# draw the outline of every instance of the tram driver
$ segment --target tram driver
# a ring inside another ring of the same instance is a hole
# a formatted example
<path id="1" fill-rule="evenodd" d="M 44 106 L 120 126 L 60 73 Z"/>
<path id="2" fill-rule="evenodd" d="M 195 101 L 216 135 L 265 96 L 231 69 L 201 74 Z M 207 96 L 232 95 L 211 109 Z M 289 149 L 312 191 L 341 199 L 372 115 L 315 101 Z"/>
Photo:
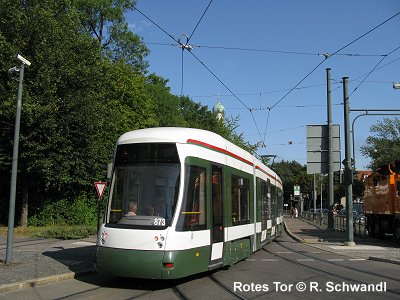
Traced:
<path id="1" fill-rule="evenodd" d="M 135 201 L 129 201 L 129 211 L 124 215 L 127 216 L 136 216 L 137 211 L 138 207 L 137 206 L 137 202 Z"/>

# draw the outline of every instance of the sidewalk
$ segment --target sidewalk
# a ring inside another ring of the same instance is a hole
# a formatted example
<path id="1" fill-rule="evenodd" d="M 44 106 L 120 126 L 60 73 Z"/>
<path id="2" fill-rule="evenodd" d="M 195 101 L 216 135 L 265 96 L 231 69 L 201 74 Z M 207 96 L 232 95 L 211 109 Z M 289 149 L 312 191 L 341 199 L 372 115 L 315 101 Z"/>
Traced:
<path id="1" fill-rule="evenodd" d="M 24 238 L 14 238 L 12 265 L 6 266 L 4 262 L 6 255 L 6 236 L 0 234 L 0 293 L 46 283 L 55 282 L 76 277 L 81 275 L 93 273 L 93 256 L 95 248 L 95 237 L 79 240 L 36 239 Z M 285 217 L 284 222 L 288 234 L 297 241 L 325 250 L 357 258 L 376 260 L 392 263 L 400 264 L 400 246 L 392 239 L 378 240 L 367 237 L 354 239 L 356 246 L 343 246 L 347 238 L 345 232 L 322 229 L 300 219 Z"/>
<path id="2" fill-rule="evenodd" d="M 46 283 L 55 282 L 85 274 L 93 273 L 93 257 L 96 239 L 95 237 L 79 240 L 36 239 L 28 238 L 20 238 L 14 237 L 12 261 L 12 265 L 6 266 L 4 262 L 6 257 L 7 237 L 0 234 L 0 292 L 10 291 Z"/>
<path id="3" fill-rule="evenodd" d="M 347 233 L 342 231 L 323 229 L 314 224 L 310 221 L 296 218 L 285 217 L 284 220 L 286 231 L 292 238 L 300 242 L 308 244 L 321 249 L 357 258 L 381 261 L 400 265 L 400 248 L 398 243 L 391 237 L 381 240 L 375 239 L 368 237 L 360 237 L 354 236 L 355 246 L 346 246 L 345 244 L 348 240 Z"/>

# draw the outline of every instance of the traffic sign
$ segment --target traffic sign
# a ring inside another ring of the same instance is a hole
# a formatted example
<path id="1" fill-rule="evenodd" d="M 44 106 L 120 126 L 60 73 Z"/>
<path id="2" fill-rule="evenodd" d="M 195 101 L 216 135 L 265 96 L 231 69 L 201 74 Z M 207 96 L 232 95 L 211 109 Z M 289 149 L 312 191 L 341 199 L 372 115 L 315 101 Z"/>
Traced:
<path id="1" fill-rule="evenodd" d="M 99 198 L 99 200 L 101 200 L 107 184 L 106 182 L 95 182 L 94 184 L 96 188 Z"/>
<path id="2" fill-rule="evenodd" d="M 329 141 L 328 132 L 329 128 L 328 125 L 307 125 L 307 174 L 327 174 L 329 171 Z M 331 149 L 333 169 L 335 171 L 340 169 L 340 127 L 336 124 L 332 124 L 332 142 Z"/>

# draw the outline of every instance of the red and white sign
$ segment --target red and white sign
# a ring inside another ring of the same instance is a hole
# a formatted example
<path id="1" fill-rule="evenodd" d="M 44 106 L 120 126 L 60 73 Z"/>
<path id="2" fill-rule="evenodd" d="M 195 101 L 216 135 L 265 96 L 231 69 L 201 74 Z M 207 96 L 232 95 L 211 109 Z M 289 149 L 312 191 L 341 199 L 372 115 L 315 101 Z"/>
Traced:
<path id="1" fill-rule="evenodd" d="M 99 198 L 99 200 L 101 200 L 106 186 L 108 184 L 105 182 L 95 182 L 94 184 L 96 188 Z"/>

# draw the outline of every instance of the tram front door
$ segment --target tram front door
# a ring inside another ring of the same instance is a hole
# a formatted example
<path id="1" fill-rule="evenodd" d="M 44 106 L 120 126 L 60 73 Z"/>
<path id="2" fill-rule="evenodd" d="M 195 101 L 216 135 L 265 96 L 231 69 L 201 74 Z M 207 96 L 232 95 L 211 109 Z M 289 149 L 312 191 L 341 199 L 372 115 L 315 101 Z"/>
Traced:
<path id="1" fill-rule="evenodd" d="M 223 219 L 223 192 L 222 171 L 222 167 L 214 165 L 212 167 L 212 195 L 211 204 L 212 208 L 211 229 L 211 254 L 209 268 L 217 267 L 222 263 L 223 249 L 224 234 Z"/>

